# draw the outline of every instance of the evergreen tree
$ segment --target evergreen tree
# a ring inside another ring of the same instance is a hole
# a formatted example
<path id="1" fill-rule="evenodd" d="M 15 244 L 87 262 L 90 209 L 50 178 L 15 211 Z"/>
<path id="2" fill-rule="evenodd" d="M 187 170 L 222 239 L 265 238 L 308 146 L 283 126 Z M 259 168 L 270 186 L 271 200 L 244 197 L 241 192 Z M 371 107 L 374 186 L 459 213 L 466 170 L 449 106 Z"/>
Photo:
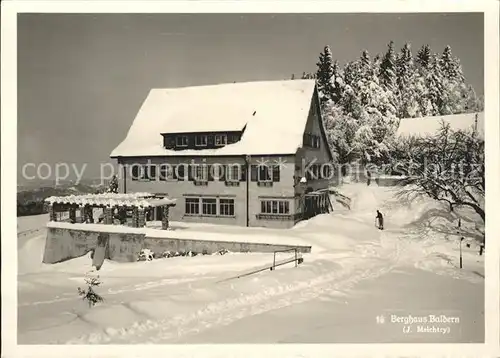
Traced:
<path id="1" fill-rule="evenodd" d="M 461 66 L 458 59 L 453 57 L 450 46 L 448 44 L 445 48 L 439 62 L 442 72 L 445 78 L 454 80 L 459 81 L 464 81 L 464 77 L 462 71 Z"/>
<path id="2" fill-rule="evenodd" d="M 342 74 L 337 60 L 336 59 L 333 65 L 332 83 L 333 87 L 332 91 L 332 99 L 334 103 L 340 103 L 340 102 L 342 98 L 344 89 L 344 85 L 343 74 Z"/>
<path id="3" fill-rule="evenodd" d="M 380 71 L 379 76 L 381 84 L 387 89 L 393 92 L 397 91 L 396 90 L 396 58 L 394 50 L 394 43 L 392 40 L 388 45 L 387 51 L 381 60 L 380 67 Z"/>
<path id="4" fill-rule="evenodd" d="M 439 65 L 443 78 L 443 85 L 444 89 L 443 94 L 443 105 L 441 114 L 445 115 L 447 114 L 464 113 L 466 104 L 468 92 L 461 66 L 459 60 L 452 55 L 451 48 L 450 46 L 446 46 L 439 60 Z"/>
<path id="5" fill-rule="evenodd" d="M 425 80 L 425 85 L 427 93 L 428 107 L 428 114 L 434 116 L 442 114 L 444 105 L 443 96 L 444 92 L 443 81 L 443 77 L 437 56 L 433 54 L 430 61 L 429 70 L 427 73 Z"/>
<path id="6" fill-rule="evenodd" d="M 317 64 L 318 69 L 316 73 L 318 92 L 319 90 L 320 99 L 322 104 L 328 100 L 332 100 L 334 89 L 333 81 L 334 69 L 334 64 L 331 51 L 328 45 L 324 47 L 324 52 L 320 53 L 319 60 Z"/>
<path id="7" fill-rule="evenodd" d="M 416 101 L 417 101 L 421 117 L 422 116 L 430 116 L 434 113 L 432 104 L 429 97 L 428 89 L 426 85 L 426 79 L 430 70 L 431 63 L 432 59 L 432 55 L 431 50 L 429 45 L 423 45 L 419 50 L 416 57 L 416 68 L 415 89 Z"/>
<path id="8" fill-rule="evenodd" d="M 107 192 L 110 193 L 118 193 L 118 189 L 119 185 L 117 176 L 115 175 L 114 174 L 109 184 L 109 186 Z"/>
<path id="9" fill-rule="evenodd" d="M 418 68 L 421 68 L 425 70 L 428 70 L 430 64 L 431 58 L 431 51 L 430 46 L 426 44 L 422 46 L 419 50 L 417 54 L 416 61 Z"/>
<path id="10" fill-rule="evenodd" d="M 332 101 L 328 101 L 323 108 L 323 121 L 328 144 L 334 155 L 334 160 L 340 164 L 347 164 L 354 160 L 356 157 L 355 145 L 354 140 L 358 125 L 356 120 L 348 115 L 344 114 L 343 110 L 340 105 L 336 104 Z"/>
<path id="11" fill-rule="evenodd" d="M 398 91 L 398 118 L 408 118 L 421 116 L 415 91 L 416 73 L 410 44 L 406 43 L 397 58 L 396 63 L 396 68 Z"/>

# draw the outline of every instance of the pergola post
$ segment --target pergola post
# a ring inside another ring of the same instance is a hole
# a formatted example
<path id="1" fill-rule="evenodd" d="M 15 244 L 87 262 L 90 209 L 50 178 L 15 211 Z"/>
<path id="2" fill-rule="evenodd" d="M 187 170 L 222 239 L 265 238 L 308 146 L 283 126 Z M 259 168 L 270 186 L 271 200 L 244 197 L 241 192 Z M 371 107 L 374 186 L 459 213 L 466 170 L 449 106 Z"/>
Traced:
<path id="1" fill-rule="evenodd" d="M 145 226 L 145 209 L 143 207 L 139 207 L 141 208 L 138 208 L 138 222 L 137 227 L 141 228 Z"/>
<path id="2" fill-rule="evenodd" d="M 56 222 L 57 220 L 56 212 L 55 207 L 53 204 L 49 204 L 48 206 L 49 216 L 50 221 L 52 221 Z"/>
<path id="3" fill-rule="evenodd" d="M 106 206 L 104 209 L 104 224 L 109 225 L 113 224 L 113 209 L 112 207 Z"/>
<path id="4" fill-rule="evenodd" d="M 135 205 L 132 210 L 132 227 L 138 228 L 138 209 Z"/>
<path id="5" fill-rule="evenodd" d="M 169 226 L 169 207 L 170 206 L 166 205 L 162 207 L 163 212 L 162 215 L 162 230 L 167 230 Z"/>
<path id="6" fill-rule="evenodd" d="M 75 205 L 71 205 L 69 208 L 69 217 L 70 223 L 76 223 L 76 207 Z"/>

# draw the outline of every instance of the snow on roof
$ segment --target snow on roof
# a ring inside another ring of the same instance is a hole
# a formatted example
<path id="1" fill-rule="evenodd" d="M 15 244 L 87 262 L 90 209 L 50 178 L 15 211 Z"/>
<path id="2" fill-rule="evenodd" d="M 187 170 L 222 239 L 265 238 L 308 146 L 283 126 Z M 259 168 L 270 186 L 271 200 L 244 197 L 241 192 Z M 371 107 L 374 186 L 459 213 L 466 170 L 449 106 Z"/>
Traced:
<path id="1" fill-rule="evenodd" d="M 302 144 L 303 136 L 315 87 L 315 80 L 287 80 L 237 83 L 169 89 L 152 89 L 139 111 L 126 137 L 111 153 L 111 157 L 125 156 L 200 155 L 244 155 L 293 154 Z M 240 131 L 247 125 L 240 141 L 217 149 L 187 150 L 177 151 L 164 149 L 161 133 L 236 131 Z"/>
<path id="2" fill-rule="evenodd" d="M 484 112 L 480 112 L 478 113 L 471 113 L 452 115 L 416 118 L 409 118 L 401 119 L 396 135 L 401 137 L 418 136 L 426 136 L 435 134 L 441 127 L 442 122 L 449 124 L 452 130 L 463 130 L 472 129 L 476 124 L 476 114 L 477 114 L 477 129 L 480 136 L 484 138 Z"/>
<path id="3" fill-rule="evenodd" d="M 152 207 L 166 205 L 175 205 L 176 200 L 167 198 L 155 198 L 154 194 L 146 193 L 132 193 L 126 194 L 104 193 L 102 194 L 90 194 L 80 195 L 58 196 L 52 196 L 45 199 L 45 202 L 52 204 L 71 204 L 85 206 L 83 205 L 104 206 L 121 206 Z"/>

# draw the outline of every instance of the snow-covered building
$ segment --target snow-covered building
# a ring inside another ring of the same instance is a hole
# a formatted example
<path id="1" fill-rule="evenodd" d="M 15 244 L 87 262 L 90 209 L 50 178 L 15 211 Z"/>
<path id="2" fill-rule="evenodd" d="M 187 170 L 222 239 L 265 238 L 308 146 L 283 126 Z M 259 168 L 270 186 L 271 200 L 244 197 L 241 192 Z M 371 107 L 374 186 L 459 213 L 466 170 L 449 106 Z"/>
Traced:
<path id="1" fill-rule="evenodd" d="M 451 130 L 466 130 L 475 129 L 480 137 L 484 138 L 485 123 L 484 122 L 484 112 L 477 113 L 470 113 L 440 116 L 417 118 L 409 118 L 401 119 L 396 135 L 399 137 L 422 136 L 433 135 L 438 132 L 442 125 L 442 123 L 449 124 Z"/>
<path id="2" fill-rule="evenodd" d="M 140 109 L 126 137 L 110 154 L 123 168 L 120 186 L 122 192 L 148 192 L 166 196 L 177 200 L 177 205 L 170 210 L 171 221 L 204 222 L 245 226 L 290 227 L 303 218 L 328 210 L 329 206 L 327 191 L 330 166 L 321 166 L 332 161 L 332 154 L 328 146 L 321 118 L 318 94 L 314 80 L 290 80 L 225 84 L 169 89 L 152 89 Z M 153 214 L 158 221 L 161 215 L 159 211 Z M 323 176 L 318 175 L 323 167 Z"/>

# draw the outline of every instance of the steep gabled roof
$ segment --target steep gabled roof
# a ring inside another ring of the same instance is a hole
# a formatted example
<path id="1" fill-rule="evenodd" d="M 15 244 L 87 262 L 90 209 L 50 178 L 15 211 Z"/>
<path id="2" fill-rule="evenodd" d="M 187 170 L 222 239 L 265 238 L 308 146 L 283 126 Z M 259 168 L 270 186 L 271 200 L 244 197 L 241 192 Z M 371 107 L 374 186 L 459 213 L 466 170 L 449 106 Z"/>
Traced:
<path id="1" fill-rule="evenodd" d="M 426 136 L 435 134 L 441 127 L 441 123 L 443 122 L 450 125 L 450 129 L 455 130 L 463 130 L 472 129 L 476 124 L 476 113 L 467 113 L 465 114 L 461 114 L 442 116 L 415 118 L 409 118 L 401 119 L 396 135 L 400 137 L 419 136 Z M 479 112 L 477 115 L 477 130 L 479 135 L 484 139 L 484 112 Z"/>
<path id="2" fill-rule="evenodd" d="M 111 157 L 126 156 L 194 156 L 294 154 L 302 146 L 303 136 L 315 90 L 315 80 L 289 80 L 284 81 L 251 82 L 168 89 L 152 89 L 140 109 L 126 137 L 111 153 Z M 241 141 L 216 149 L 188 150 L 177 151 L 164 149 L 161 133 L 241 131 L 246 125 Z"/>

